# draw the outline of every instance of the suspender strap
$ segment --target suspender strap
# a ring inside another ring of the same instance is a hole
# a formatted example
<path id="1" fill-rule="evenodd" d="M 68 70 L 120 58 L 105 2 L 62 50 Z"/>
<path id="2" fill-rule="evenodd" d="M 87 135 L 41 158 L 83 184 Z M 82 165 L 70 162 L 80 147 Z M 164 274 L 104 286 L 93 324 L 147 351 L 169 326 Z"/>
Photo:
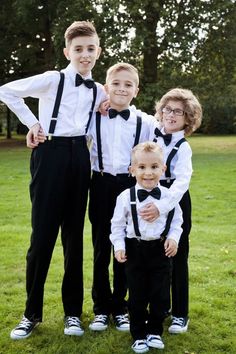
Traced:
<path id="1" fill-rule="evenodd" d="M 142 120 L 140 116 L 137 116 L 137 121 L 136 130 L 135 139 L 133 147 L 135 147 L 139 142 L 141 130 L 142 124 Z"/>
<path id="2" fill-rule="evenodd" d="M 103 165 L 102 150 L 101 131 L 101 114 L 100 112 L 96 112 L 96 128 L 97 144 L 98 158 L 99 168 L 101 172 L 102 172 L 104 168 Z M 135 139 L 133 147 L 138 144 L 140 137 L 141 130 L 142 124 L 142 120 L 140 116 L 137 116 L 137 120 L 136 129 Z"/>
<path id="3" fill-rule="evenodd" d="M 183 138 L 179 140 L 171 151 L 166 161 L 166 166 L 167 166 L 166 170 L 165 175 L 167 178 L 171 178 L 170 168 L 170 164 L 172 160 L 176 154 L 181 144 L 187 140 L 184 138 Z"/>
<path id="4" fill-rule="evenodd" d="M 135 187 L 134 186 L 130 188 L 130 197 L 131 209 L 132 217 L 133 221 L 134 229 L 136 236 L 138 239 L 141 238 L 141 234 L 139 230 L 137 214 L 136 203 Z"/>
<path id="5" fill-rule="evenodd" d="M 60 79 L 58 87 L 57 92 L 56 98 L 53 111 L 52 116 L 50 123 L 49 130 L 49 138 L 54 133 L 57 121 L 58 113 L 60 104 L 63 91 L 65 75 L 63 72 L 60 72 Z"/>
<path id="6" fill-rule="evenodd" d="M 134 228 L 135 234 L 138 239 L 142 238 L 141 237 L 141 235 L 138 224 L 137 210 L 136 205 L 136 201 L 135 186 L 134 186 L 130 188 L 130 198 L 131 210 Z M 166 222 L 165 228 L 161 235 L 161 240 L 165 240 L 168 233 L 169 232 L 171 223 L 174 215 L 175 209 L 172 209 L 168 214 Z"/>
<path id="7" fill-rule="evenodd" d="M 102 173 L 103 170 L 102 151 L 101 140 L 101 114 L 100 112 L 96 112 L 96 128 L 97 144 L 98 158 L 99 168 Z"/>
<path id="8" fill-rule="evenodd" d="M 87 134 L 91 120 L 95 105 L 97 94 L 97 87 L 95 83 L 94 82 L 93 91 L 93 99 L 89 113 L 89 117 L 86 128 L 85 133 Z"/>
<path id="9" fill-rule="evenodd" d="M 170 226 L 174 215 L 175 209 L 172 209 L 168 214 L 166 222 L 166 225 L 164 230 L 161 235 L 161 239 L 164 240 L 166 239 L 166 235 L 167 235 L 170 229 Z"/>

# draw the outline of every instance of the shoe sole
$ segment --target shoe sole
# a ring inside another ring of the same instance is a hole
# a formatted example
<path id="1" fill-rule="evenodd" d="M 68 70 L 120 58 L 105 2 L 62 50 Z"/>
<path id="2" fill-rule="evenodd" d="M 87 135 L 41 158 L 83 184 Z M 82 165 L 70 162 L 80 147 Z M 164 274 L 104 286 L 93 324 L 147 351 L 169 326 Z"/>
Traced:
<path id="1" fill-rule="evenodd" d="M 103 331 L 107 329 L 108 327 L 109 326 L 104 327 L 106 326 L 102 327 L 95 327 L 89 326 L 89 329 L 93 331 Z"/>
<path id="2" fill-rule="evenodd" d="M 64 333 L 65 335 L 76 336 L 82 336 L 84 333 L 84 331 L 76 331 L 64 329 Z"/>
<path id="3" fill-rule="evenodd" d="M 129 332 L 130 330 L 129 326 L 128 328 L 124 328 L 116 326 L 116 329 L 119 331 L 125 332 Z"/>
<path id="4" fill-rule="evenodd" d="M 147 345 L 152 348 L 160 349 L 164 349 L 164 344 L 160 344 L 160 345 L 152 343 L 147 342 Z"/>
<path id="5" fill-rule="evenodd" d="M 141 353 L 139 354 L 144 353 L 145 353 L 149 351 L 149 348 L 144 349 L 140 350 L 134 349 L 132 347 L 132 350 L 136 353 Z"/>

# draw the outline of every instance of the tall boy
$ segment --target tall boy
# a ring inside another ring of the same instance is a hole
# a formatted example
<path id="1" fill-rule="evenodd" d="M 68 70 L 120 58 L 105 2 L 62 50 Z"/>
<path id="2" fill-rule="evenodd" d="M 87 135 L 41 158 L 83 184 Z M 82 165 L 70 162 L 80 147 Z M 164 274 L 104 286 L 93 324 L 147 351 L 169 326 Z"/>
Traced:
<path id="1" fill-rule="evenodd" d="M 91 159 L 93 171 L 90 190 L 89 207 L 89 216 L 92 226 L 92 236 L 94 251 L 94 261 L 92 295 L 94 303 L 95 318 L 89 326 L 91 330 L 98 331 L 107 329 L 110 314 L 112 315 L 117 329 L 123 331 L 129 330 L 129 322 L 127 314 L 125 297 L 127 290 L 126 279 L 123 264 L 119 264 L 114 258 L 113 267 L 113 290 L 110 284 L 109 277 L 109 267 L 111 255 L 111 244 L 109 239 L 110 229 L 110 221 L 112 217 L 117 197 L 123 190 L 132 186 L 135 182 L 134 178 L 130 176 L 129 171 L 132 147 L 141 141 L 147 141 L 154 128 L 155 120 L 148 117 L 138 117 L 136 110 L 130 110 L 130 102 L 137 95 L 139 81 L 138 72 L 132 65 L 125 63 L 118 63 L 107 70 L 105 89 L 110 99 L 110 108 L 107 116 L 101 116 L 98 112 L 91 125 L 90 135 L 93 140 L 91 152 Z M 153 203 L 146 208 L 146 217 L 152 218 L 151 213 L 157 211 Z"/>
<path id="2" fill-rule="evenodd" d="M 113 217 L 110 238 L 114 246 L 115 256 L 119 264 L 126 264 L 126 270 L 129 292 L 130 331 L 134 341 L 132 348 L 136 353 L 146 353 L 152 347 L 160 349 L 165 348 L 161 337 L 163 330 L 163 322 L 165 317 L 166 303 L 169 298 L 170 274 L 170 260 L 176 253 L 181 232 L 182 214 L 179 205 L 170 213 L 161 214 L 159 218 L 152 222 L 147 222 L 139 216 L 139 211 L 148 203 L 152 202 L 156 199 L 161 200 L 170 192 L 166 188 L 159 185 L 159 180 L 165 169 L 162 152 L 159 146 L 153 142 L 146 142 L 136 145 L 132 152 L 132 160 L 130 171 L 137 181 L 136 186 L 122 192 L 118 197 Z"/>
<path id="3" fill-rule="evenodd" d="M 89 22 L 79 21 L 74 23 L 65 31 L 65 44 L 64 53 L 70 64 L 60 73 L 56 71 L 49 71 L 39 75 L 9 83 L 0 88 L 0 98 L 19 118 L 33 132 L 31 136 L 33 143 L 37 144 L 37 135 L 40 129 L 47 135 L 47 140 L 32 151 L 30 170 L 32 178 L 30 186 L 30 194 L 32 205 L 32 230 L 30 247 L 27 254 L 26 281 L 27 298 L 25 311 L 21 322 L 11 333 L 11 339 L 20 339 L 27 338 L 38 323 L 42 321 L 44 286 L 58 232 L 60 227 L 64 256 L 64 266 L 65 270 L 62 286 L 62 298 L 65 316 L 65 326 L 64 333 L 68 335 L 82 335 L 84 331 L 81 327 L 80 317 L 82 312 L 83 296 L 83 273 L 82 269 L 83 245 L 83 231 L 90 175 L 90 160 L 85 135 L 87 131 L 92 110 L 101 103 L 105 95 L 102 86 L 93 82 L 91 78 L 91 71 L 100 55 L 99 39 L 94 26 Z M 37 119 L 25 104 L 23 98 L 28 96 L 39 98 L 39 118 Z"/>

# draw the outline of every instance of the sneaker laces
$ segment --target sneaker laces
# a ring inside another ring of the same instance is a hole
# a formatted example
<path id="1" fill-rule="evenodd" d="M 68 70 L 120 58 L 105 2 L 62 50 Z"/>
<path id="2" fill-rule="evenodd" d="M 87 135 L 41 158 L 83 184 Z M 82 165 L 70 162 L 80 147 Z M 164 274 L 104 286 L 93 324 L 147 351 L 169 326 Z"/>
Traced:
<path id="1" fill-rule="evenodd" d="M 116 320 L 119 322 L 125 323 L 129 322 L 128 315 L 126 314 L 121 314 L 123 315 L 119 315 L 115 316 Z"/>
<path id="2" fill-rule="evenodd" d="M 107 315 L 99 314 L 101 315 L 95 315 L 94 321 L 92 322 L 106 322 L 107 318 Z"/>
<path id="3" fill-rule="evenodd" d="M 183 326 L 184 322 L 184 318 L 180 317 L 179 318 L 177 317 L 173 317 L 172 325 L 176 325 Z"/>
<path id="4" fill-rule="evenodd" d="M 66 317 L 66 322 L 69 327 L 76 326 L 76 327 L 80 327 L 81 323 L 81 322 L 78 317 L 71 316 L 67 316 L 69 317 Z"/>
<path id="5" fill-rule="evenodd" d="M 147 345 L 146 340 L 142 339 L 140 340 L 136 340 L 132 346 L 133 348 L 144 345 Z"/>
<path id="6" fill-rule="evenodd" d="M 16 328 L 16 329 L 20 329 L 23 328 L 27 330 L 32 326 L 33 322 L 29 320 L 24 316 L 23 317 L 21 321 L 17 327 Z"/>

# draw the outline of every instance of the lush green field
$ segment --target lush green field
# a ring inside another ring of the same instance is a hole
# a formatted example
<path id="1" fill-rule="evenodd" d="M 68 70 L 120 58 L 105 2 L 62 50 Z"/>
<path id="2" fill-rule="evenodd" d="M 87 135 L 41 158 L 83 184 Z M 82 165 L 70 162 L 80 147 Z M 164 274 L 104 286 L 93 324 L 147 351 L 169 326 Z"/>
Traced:
<path id="1" fill-rule="evenodd" d="M 213 354 L 220 353 L 231 354 L 236 353 L 235 329 L 236 325 L 236 225 L 236 197 L 235 193 L 236 167 L 236 137 L 206 137 L 196 136 L 189 139 L 193 152 L 193 160 L 194 172 L 191 185 L 191 191 L 193 206 L 193 226 L 191 236 L 190 267 L 190 320 L 189 331 L 185 334 L 175 336 L 168 334 L 167 329 L 170 319 L 166 320 L 163 337 L 165 344 L 164 353 L 177 354 Z M 23 146 L 6 146 L 0 142 L 0 296 L 0 353 L 7 354 L 11 353 L 18 354 L 28 353 L 41 354 L 131 354 L 131 339 L 129 333 L 120 333 L 111 325 L 108 330 L 102 333 L 91 333 L 87 327 L 92 317 L 91 285 L 92 275 L 92 251 L 89 221 L 86 222 L 84 246 L 84 270 L 85 294 L 83 320 L 86 335 L 79 338 L 63 336 L 63 315 L 60 292 L 63 269 L 62 247 L 58 238 L 45 288 L 44 322 L 36 328 L 31 337 L 22 341 L 12 341 L 9 336 L 11 330 L 21 318 L 24 310 L 25 294 L 25 256 L 29 245 L 30 225 L 30 204 L 28 192 L 29 174 L 29 161 L 30 151 Z M 159 352 L 153 348 L 150 353 Z"/>

